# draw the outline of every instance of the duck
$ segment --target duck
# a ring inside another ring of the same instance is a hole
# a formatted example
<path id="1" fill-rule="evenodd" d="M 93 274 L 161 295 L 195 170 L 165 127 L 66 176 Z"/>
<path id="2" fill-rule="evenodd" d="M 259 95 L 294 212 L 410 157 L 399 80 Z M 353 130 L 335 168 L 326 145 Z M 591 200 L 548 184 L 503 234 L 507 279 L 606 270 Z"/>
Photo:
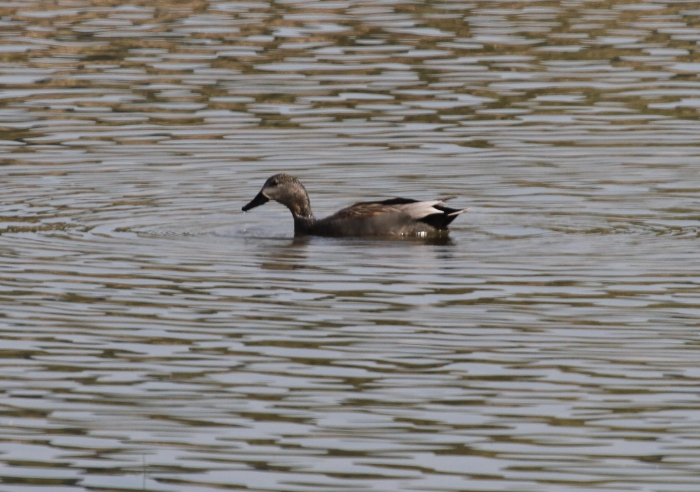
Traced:
<path id="1" fill-rule="evenodd" d="M 287 207 L 293 216 L 295 236 L 358 237 L 375 237 L 379 236 L 398 237 L 440 237 L 448 234 L 448 225 L 459 215 L 469 210 L 449 208 L 443 202 L 456 197 L 452 196 L 434 200 L 422 201 L 405 198 L 394 198 L 381 201 L 358 202 L 322 219 L 318 219 L 313 215 L 308 194 L 302 183 L 296 177 L 283 173 L 273 175 L 267 179 L 259 193 L 241 209 L 246 212 L 273 200 Z"/>

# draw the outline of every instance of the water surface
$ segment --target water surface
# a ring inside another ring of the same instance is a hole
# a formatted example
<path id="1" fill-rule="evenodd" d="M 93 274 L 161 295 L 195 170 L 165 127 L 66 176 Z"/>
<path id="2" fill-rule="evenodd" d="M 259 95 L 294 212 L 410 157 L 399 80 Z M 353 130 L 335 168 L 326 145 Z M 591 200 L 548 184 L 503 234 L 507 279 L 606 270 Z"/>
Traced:
<path id="1" fill-rule="evenodd" d="M 700 485 L 699 314 L 700 80 L 698 10 L 690 3 L 309 1 L 261 2 L 180 1 L 168 3 L 22 0 L 0 2 L 0 386 L 0 480 L 3 490 L 322 491 L 362 490 L 479 491 L 696 491 Z M 356 201 L 402 196 L 427 199 L 455 194 L 454 206 L 471 208 L 454 222 L 449 241 L 294 238 L 289 211 L 274 203 L 242 215 L 240 209 L 276 171 L 297 175 L 308 188 L 316 215 L 323 216 Z"/>

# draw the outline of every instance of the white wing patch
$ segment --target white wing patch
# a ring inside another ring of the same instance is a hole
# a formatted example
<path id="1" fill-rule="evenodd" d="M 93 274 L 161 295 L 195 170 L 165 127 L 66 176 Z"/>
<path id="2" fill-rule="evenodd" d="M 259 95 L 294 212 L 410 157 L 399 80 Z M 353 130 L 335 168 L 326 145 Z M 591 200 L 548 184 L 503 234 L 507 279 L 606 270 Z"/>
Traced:
<path id="1" fill-rule="evenodd" d="M 408 214 L 413 220 L 419 220 L 427 216 L 435 214 L 445 214 L 445 212 L 434 207 L 436 205 L 444 205 L 444 200 L 454 197 L 447 197 L 449 198 L 437 200 L 424 201 L 402 205 L 399 207 L 402 212 Z M 451 216 L 455 216 L 468 211 L 470 208 L 465 208 L 445 215 Z"/>
<path id="2" fill-rule="evenodd" d="M 445 213 L 440 210 L 433 207 L 435 205 L 444 203 L 440 200 L 433 200 L 431 201 L 424 201 L 402 205 L 401 204 L 400 209 L 414 219 L 418 220 L 432 214 L 440 214 Z"/>
<path id="3" fill-rule="evenodd" d="M 470 210 L 469 208 L 465 208 L 465 209 L 458 210 L 452 213 L 446 215 L 451 216 L 455 216 L 468 211 L 469 210 Z"/>

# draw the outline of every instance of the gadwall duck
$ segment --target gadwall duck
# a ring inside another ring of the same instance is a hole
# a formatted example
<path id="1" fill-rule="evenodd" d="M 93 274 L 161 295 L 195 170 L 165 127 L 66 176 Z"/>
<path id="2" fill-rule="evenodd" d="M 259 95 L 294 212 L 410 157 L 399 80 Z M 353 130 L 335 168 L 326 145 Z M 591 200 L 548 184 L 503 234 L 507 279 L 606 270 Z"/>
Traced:
<path id="1" fill-rule="evenodd" d="M 444 201 L 452 197 L 427 201 L 399 198 L 373 202 L 360 202 L 343 209 L 324 219 L 317 219 L 313 216 L 308 195 L 305 188 L 297 178 L 286 174 L 276 174 L 268 179 L 256 197 L 242 208 L 244 212 L 266 203 L 272 199 L 286 206 L 293 215 L 295 236 L 307 235 L 326 236 L 406 236 L 432 237 L 447 235 L 448 225 L 460 214 L 469 209 L 454 209 L 445 206 Z"/>

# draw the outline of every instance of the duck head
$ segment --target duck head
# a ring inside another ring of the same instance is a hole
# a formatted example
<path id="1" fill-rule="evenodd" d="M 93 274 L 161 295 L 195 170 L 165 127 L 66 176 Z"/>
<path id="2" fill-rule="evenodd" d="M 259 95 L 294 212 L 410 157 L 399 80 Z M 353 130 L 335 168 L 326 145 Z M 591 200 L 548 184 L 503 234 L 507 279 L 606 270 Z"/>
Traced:
<path id="1" fill-rule="evenodd" d="M 292 176 L 281 173 L 268 178 L 259 193 L 247 204 L 242 209 L 244 212 L 264 204 L 270 200 L 274 200 L 281 204 L 285 205 L 295 217 L 311 217 L 312 215 L 308 195 L 304 187 L 299 180 Z"/>

